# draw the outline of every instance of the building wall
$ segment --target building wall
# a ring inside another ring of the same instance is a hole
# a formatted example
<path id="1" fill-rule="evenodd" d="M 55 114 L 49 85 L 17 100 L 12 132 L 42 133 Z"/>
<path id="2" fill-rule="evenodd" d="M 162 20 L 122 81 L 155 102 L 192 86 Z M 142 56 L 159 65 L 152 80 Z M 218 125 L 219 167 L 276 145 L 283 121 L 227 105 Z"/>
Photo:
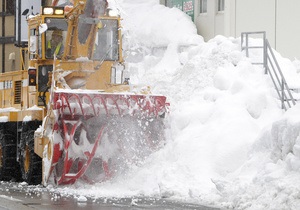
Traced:
<path id="1" fill-rule="evenodd" d="M 300 15 L 299 11 L 300 5 L 300 0 L 225 0 L 225 8 L 224 12 L 217 12 L 218 0 L 207 0 L 207 13 L 203 14 L 200 14 L 200 0 L 195 0 L 194 5 L 195 10 L 194 15 L 194 20 L 198 33 L 204 38 L 205 42 L 219 34 L 225 36 L 240 37 L 242 32 L 266 31 L 267 38 L 273 48 L 274 48 L 285 57 L 287 57 L 291 59 L 296 58 L 300 59 Z M 165 2 L 169 0 L 160 0 Z"/>
<path id="2" fill-rule="evenodd" d="M 0 20 L 0 31 L 1 35 L 0 50 L 0 72 L 6 72 L 15 70 L 19 69 L 20 63 L 20 57 L 19 48 L 15 47 L 14 43 L 15 39 L 15 18 L 14 14 L 8 13 L 7 9 L 6 11 L 7 6 L 6 4 L 11 3 L 11 1 L 6 0 L 0 0 L 0 13 L 1 11 Z M 3 1 L 5 2 L 5 6 L 4 8 L 3 6 Z"/>
<path id="3" fill-rule="evenodd" d="M 14 43 L 7 43 L 9 44 L 5 44 L 5 72 L 9 71 L 18 70 L 20 65 L 20 57 L 19 48 L 14 45 Z M 8 37 L 14 37 L 15 35 L 14 24 L 15 26 L 15 17 L 13 16 L 7 16 L 5 19 L 5 36 Z"/>
<path id="4" fill-rule="evenodd" d="M 276 46 L 275 41 L 276 33 L 275 35 L 276 21 L 276 1 L 272 0 L 250 0 L 252 1 L 246 0 L 235 0 L 236 7 L 235 14 L 236 14 L 235 21 L 235 27 L 236 33 L 231 36 L 239 37 L 242 32 L 266 31 L 267 37 L 271 45 L 274 47 Z M 229 11 L 230 13 L 235 11 Z"/>
<path id="5" fill-rule="evenodd" d="M 277 13 L 276 36 L 276 50 L 286 57 L 292 59 L 296 58 L 300 60 L 300 14 L 299 10 L 300 6 L 300 0 L 277 0 Z"/>
<path id="6" fill-rule="evenodd" d="M 0 0 L 0 73 L 12 71 L 21 69 L 21 59 L 20 48 L 15 46 L 16 42 L 16 33 L 15 21 L 16 19 L 15 14 L 8 13 L 7 8 L 7 4 L 11 5 L 14 0 Z M 22 3 L 22 7 L 26 7 L 31 8 L 27 5 L 35 5 L 34 12 L 40 12 L 40 5 L 51 5 L 52 0 L 20 0 L 16 0 L 16 6 L 19 1 Z M 21 27 L 26 29 L 25 32 L 27 36 L 27 26 L 26 22 L 21 24 Z M 27 65 L 26 58 L 25 60 L 25 66 Z M 21 12 L 25 11 L 21 7 Z M 3 7 L 3 3 L 6 5 Z M 25 16 L 22 17 L 25 19 Z M 36 8 L 37 6 L 38 4 L 38 8 Z"/>
<path id="7" fill-rule="evenodd" d="M 7 16 L 5 19 L 5 26 L 6 24 L 5 31 L 5 36 L 14 36 L 14 24 L 15 26 L 14 20 L 15 22 L 14 16 Z"/>
<path id="8" fill-rule="evenodd" d="M 195 19 L 195 23 L 197 27 L 199 34 L 203 36 L 206 41 L 220 34 L 226 36 L 240 37 L 241 32 L 254 31 L 267 31 L 270 43 L 275 44 L 275 4 L 274 0 L 263 0 L 265 1 L 257 0 L 225 0 L 225 10 L 218 13 L 218 0 L 208 0 L 207 3 L 208 9 L 207 13 L 203 14 L 197 13 Z M 198 0 L 195 3 L 195 7 L 199 8 L 200 1 Z"/>
<path id="9" fill-rule="evenodd" d="M 16 38 L 16 29 L 15 24 L 16 20 L 15 13 L 9 13 L 7 9 L 8 4 L 12 5 L 13 0 L 0 0 L 0 35 L 1 33 L 0 40 L 0 73 L 3 72 L 7 72 L 17 70 L 21 70 L 21 54 L 20 52 L 21 48 L 17 47 L 15 44 L 17 43 Z M 22 5 L 25 5 L 26 2 L 30 2 L 32 0 L 18 0 L 22 2 Z M 26 22 L 21 24 L 21 27 L 27 29 L 27 24 Z M 25 66 L 27 65 L 26 58 L 25 60 Z M 3 2 L 5 2 L 5 7 L 3 7 Z M 47 1 L 43 0 L 42 2 L 46 2 Z M 27 34 L 27 30 L 25 30 L 26 32 L 26 36 Z M 39 12 L 40 8 L 38 8 Z M 23 11 L 25 10 L 21 10 L 21 12 Z M 36 2 L 38 1 L 33 1 Z M 14 8 L 16 7 L 11 7 Z"/>
<path id="10" fill-rule="evenodd" d="M 215 33 L 213 34 L 223 34 L 223 36 L 225 32 L 225 28 L 224 19 L 225 21 L 224 11 L 218 11 L 217 6 L 217 1 L 215 0 L 214 1 L 210 1 L 214 3 L 214 6 L 213 6 L 215 13 L 214 30 Z"/>
<path id="11" fill-rule="evenodd" d="M 204 40 L 207 41 L 213 37 L 214 37 L 215 31 L 215 23 L 216 15 L 215 17 L 216 12 L 215 1 L 217 0 L 208 0 L 207 5 L 207 13 L 201 13 L 200 15 L 200 2 L 201 1 L 197 0 L 195 2 L 195 18 L 194 16 L 195 23 L 197 27 L 198 35 L 199 33 L 202 37 L 203 35 Z"/>

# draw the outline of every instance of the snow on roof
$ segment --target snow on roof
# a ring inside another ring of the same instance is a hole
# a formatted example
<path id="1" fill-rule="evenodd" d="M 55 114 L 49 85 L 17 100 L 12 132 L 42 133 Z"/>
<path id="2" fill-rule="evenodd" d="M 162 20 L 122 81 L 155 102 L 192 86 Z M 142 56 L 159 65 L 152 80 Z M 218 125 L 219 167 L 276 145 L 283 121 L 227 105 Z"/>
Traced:
<path id="1" fill-rule="evenodd" d="M 13 107 L 9 107 L 7 108 L 2 108 L 0 109 L 0 113 L 4 112 L 15 111 L 19 111 L 19 110 Z"/>
<path id="2" fill-rule="evenodd" d="M 39 107 L 35 105 L 33 106 L 28 108 L 27 110 L 42 110 L 44 109 Z"/>
<path id="3" fill-rule="evenodd" d="M 0 122 L 7 122 L 8 121 L 8 117 L 6 116 L 1 116 L 0 118 Z"/>

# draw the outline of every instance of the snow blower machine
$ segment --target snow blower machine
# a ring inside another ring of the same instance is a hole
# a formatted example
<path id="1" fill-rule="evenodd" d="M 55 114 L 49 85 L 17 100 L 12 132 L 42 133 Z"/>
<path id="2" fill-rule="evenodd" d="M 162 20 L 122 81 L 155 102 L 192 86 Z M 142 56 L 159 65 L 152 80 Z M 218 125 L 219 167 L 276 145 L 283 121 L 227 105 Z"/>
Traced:
<path id="1" fill-rule="evenodd" d="M 108 9 L 106 0 L 75 0 L 74 5 L 62 7 L 57 6 L 56 1 L 50 6 L 43 6 L 40 14 L 28 16 L 27 20 L 29 28 L 28 55 L 28 67 L 22 70 L 2 73 L 0 79 L 0 180 L 23 180 L 30 184 L 71 184 L 79 180 L 91 183 L 106 181 L 124 173 L 125 168 L 138 163 L 161 146 L 164 138 L 164 118 L 168 106 L 165 96 L 151 94 L 149 88 L 131 86 L 122 55 L 122 42 L 120 18 L 114 11 Z"/>

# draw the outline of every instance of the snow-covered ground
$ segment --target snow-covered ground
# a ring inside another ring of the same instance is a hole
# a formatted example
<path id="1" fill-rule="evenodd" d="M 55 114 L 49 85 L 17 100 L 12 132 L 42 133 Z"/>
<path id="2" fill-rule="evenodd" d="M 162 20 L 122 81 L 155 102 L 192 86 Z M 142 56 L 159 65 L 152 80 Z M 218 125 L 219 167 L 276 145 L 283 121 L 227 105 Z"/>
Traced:
<path id="1" fill-rule="evenodd" d="M 189 17 L 177 9 L 170 9 L 158 4 L 159 0 L 109 0 L 110 6 L 119 10 L 123 18 L 124 50 L 131 76 L 131 83 L 138 85 L 150 85 L 153 93 L 166 95 L 170 103 L 170 113 L 167 119 L 167 142 L 163 148 L 149 157 L 141 166 L 132 168 L 127 174 L 112 181 L 89 186 L 78 185 L 54 189 L 66 194 L 78 194 L 84 196 L 98 197 L 107 196 L 111 197 L 144 196 L 162 197 L 235 209 L 300 209 L 300 117 L 300 104 L 285 112 L 282 110 L 271 80 L 260 66 L 254 66 L 240 49 L 240 38 L 218 36 L 205 43 L 201 36 L 197 35 L 196 29 Z M 300 62 L 287 60 L 276 54 L 282 69 L 288 81 L 295 87 L 300 83 Z"/>

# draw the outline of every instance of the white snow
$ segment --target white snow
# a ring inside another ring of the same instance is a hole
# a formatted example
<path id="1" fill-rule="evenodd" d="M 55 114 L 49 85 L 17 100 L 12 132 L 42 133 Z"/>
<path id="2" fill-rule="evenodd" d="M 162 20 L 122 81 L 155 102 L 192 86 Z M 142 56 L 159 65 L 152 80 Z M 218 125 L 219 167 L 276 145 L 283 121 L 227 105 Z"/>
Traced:
<path id="1" fill-rule="evenodd" d="M 8 116 L 1 116 L 0 118 L 0 122 L 7 122 L 8 120 Z"/>
<path id="2" fill-rule="evenodd" d="M 205 43 L 201 36 L 197 35 L 195 27 L 189 17 L 177 9 L 170 9 L 158 4 L 158 0 L 109 0 L 110 6 L 118 9 L 123 17 L 124 49 L 131 77 L 131 83 L 135 85 L 150 85 L 153 93 L 166 95 L 170 103 L 170 113 L 167 119 L 167 142 L 163 148 L 150 156 L 143 165 L 134 167 L 127 173 L 111 181 L 85 186 L 77 185 L 56 189 L 63 193 L 80 195 L 86 197 L 115 197 L 142 196 L 165 197 L 184 201 L 237 209 L 300 209 L 300 118 L 300 104 L 285 112 L 282 110 L 271 80 L 261 67 L 252 65 L 250 61 L 240 50 L 240 38 L 218 36 Z M 276 52 L 277 57 L 288 82 L 293 87 L 300 87 L 300 62 L 283 58 Z"/>
<path id="3" fill-rule="evenodd" d="M 44 109 L 39 107 L 35 105 L 33 106 L 28 108 L 27 110 L 42 110 Z"/>
<path id="4" fill-rule="evenodd" d="M 87 198 L 86 197 L 81 195 L 81 197 L 80 195 L 77 199 L 78 202 L 87 202 Z"/>
<path id="5" fill-rule="evenodd" d="M 32 120 L 32 116 L 30 116 L 26 115 L 23 119 L 24 122 L 27 122 Z"/>
<path id="6" fill-rule="evenodd" d="M 25 186 L 29 185 L 25 182 L 20 182 L 22 183 L 19 183 L 18 187 L 20 187 L 20 188 L 24 186 Z"/>
<path id="7" fill-rule="evenodd" d="M 13 107 L 9 107 L 7 108 L 2 108 L 0 109 L 0 113 L 5 112 L 10 112 L 11 111 L 12 112 L 17 111 L 15 112 L 19 111 L 19 110 Z"/>

